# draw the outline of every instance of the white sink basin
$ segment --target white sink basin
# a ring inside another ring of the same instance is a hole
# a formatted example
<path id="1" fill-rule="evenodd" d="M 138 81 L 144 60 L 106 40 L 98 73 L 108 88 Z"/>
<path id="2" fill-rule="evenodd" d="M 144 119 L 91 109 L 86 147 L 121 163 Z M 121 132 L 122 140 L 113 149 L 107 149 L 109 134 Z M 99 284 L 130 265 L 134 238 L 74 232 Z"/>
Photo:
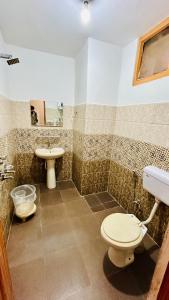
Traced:
<path id="1" fill-rule="evenodd" d="M 63 148 L 58 147 L 56 148 L 49 149 L 43 148 L 37 148 L 35 151 L 36 156 L 38 157 L 46 160 L 47 172 L 47 187 L 50 189 L 52 189 L 56 187 L 56 182 L 55 165 L 55 159 L 56 159 L 63 156 L 65 152 Z"/>
<path id="2" fill-rule="evenodd" d="M 60 147 L 56 148 L 49 149 L 43 148 L 39 148 L 35 150 L 35 153 L 37 157 L 48 160 L 49 159 L 55 159 L 63 156 L 65 152 L 63 148 L 59 148 Z"/>

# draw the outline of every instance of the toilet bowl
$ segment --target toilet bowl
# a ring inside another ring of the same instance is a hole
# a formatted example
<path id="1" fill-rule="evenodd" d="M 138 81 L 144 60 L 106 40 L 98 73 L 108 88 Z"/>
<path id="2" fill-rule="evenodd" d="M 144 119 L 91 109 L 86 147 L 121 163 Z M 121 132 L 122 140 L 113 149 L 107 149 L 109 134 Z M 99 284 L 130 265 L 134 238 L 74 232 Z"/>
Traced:
<path id="1" fill-rule="evenodd" d="M 101 234 L 103 238 L 109 245 L 108 255 L 112 263 L 118 267 L 124 267 L 130 264 L 134 261 L 134 251 L 136 247 L 138 247 L 141 243 L 147 231 L 147 227 L 141 223 L 139 219 L 132 214 L 115 213 L 106 217 L 103 221 L 101 227 Z"/>
<path id="2" fill-rule="evenodd" d="M 113 264 L 119 267 L 124 267 L 130 264 L 134 261 L 134 249 L 140 245 L 147 231 L 147 227 L 145 225 L 149 224 L 154 216 L 161 202 L 169 206 L 169 173 L 154 166 L 148 166 L 144 168 L 143 175 L 143 188 L 148 192 L 152 194 L 155 198 L 155 202 L 150 213 L 148 217 L 145 221 L 141 221 L 132 214 L 126 214 L 118 213 L 112 214 L 106 217 L 103 221 L 101 227 L 101 234 L 103 238 L 110 246 L 108 252 L 109 257 Z"/>

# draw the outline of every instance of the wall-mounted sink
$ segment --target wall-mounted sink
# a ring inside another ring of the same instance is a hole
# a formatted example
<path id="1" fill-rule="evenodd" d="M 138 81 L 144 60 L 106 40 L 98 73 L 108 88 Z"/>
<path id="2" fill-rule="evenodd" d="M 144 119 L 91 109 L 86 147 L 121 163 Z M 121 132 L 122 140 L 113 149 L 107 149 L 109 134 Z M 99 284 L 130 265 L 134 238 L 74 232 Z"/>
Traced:
<path id="1" fill-rule="evenodd" d="M 65 152 L 63 148 L 58 147 L 56 148 L 49 149 L 45 148 L 37 148 L 35 151 L 36 156 L 40 158 L 45 159 L 47 163 L 47 187 L 50 189 L 52 189 L 56 187 L 56 182 L 55 165 L 55 159 L 56 159 L 63 156 Z"/>
<path id="2" fill-rule="evenodd" d="M 63 156 L 65 152 L 63 148 L 54 148 L 50 149 L 42 148 L 37 148 L 35 151 L 36 156 L 40 158 L 48 160 L 49 159 L 55 159 Z"/>

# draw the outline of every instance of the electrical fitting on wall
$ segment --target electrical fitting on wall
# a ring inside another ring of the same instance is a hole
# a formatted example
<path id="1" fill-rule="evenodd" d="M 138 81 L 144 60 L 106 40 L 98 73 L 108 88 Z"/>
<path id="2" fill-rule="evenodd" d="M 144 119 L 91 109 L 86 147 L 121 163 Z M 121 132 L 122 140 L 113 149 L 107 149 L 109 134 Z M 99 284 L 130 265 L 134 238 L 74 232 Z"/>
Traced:
<path id="1" fill-rule="evenodd" d="M 20 58 L 12 58 L 14 57 L 10 54 L 8 54 L 0 53 L 0 59 L 5 59 L 7 61 L 8 65 L 11 65 L 16 64 L 20 62 L 19 59 Z"/>

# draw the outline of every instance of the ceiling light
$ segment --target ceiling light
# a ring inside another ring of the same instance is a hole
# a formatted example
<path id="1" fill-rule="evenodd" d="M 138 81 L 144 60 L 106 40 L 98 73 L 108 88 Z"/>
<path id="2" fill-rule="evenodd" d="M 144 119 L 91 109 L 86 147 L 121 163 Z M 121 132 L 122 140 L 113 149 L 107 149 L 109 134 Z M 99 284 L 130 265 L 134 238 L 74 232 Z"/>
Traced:
<path id="1" fill-rule="evenodd" d="M 81 18 L 83 23 L 85 24 L 89 23 L 90 19 L 89 3 L 89 1 L 85 0 L 84 0 L 83 5 L 83 7 L 81 13 Z"/>

